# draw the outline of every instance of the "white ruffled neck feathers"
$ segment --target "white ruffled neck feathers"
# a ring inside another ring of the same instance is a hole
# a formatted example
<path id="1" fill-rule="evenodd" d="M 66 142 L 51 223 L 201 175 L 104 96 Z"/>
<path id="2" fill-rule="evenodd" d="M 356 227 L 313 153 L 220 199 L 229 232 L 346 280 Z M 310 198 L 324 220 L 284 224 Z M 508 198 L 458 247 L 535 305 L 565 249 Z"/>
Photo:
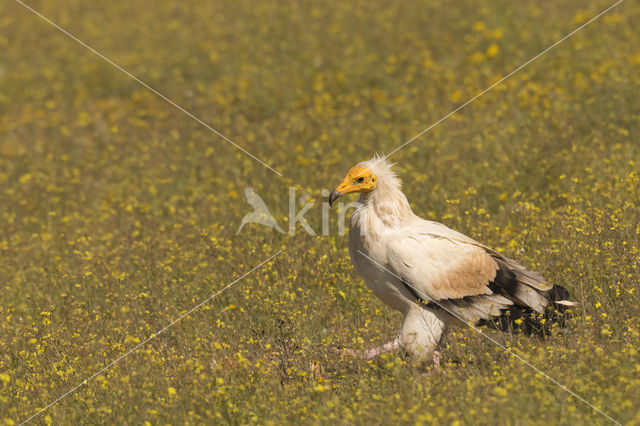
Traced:
<path id="1" fill-rule="evenodd" d="M 384 226 L 395 228 L 399 227 L 415 216 L 411 209 L 408 201 L 402 190 L 401 182 L 392 168 L 394 166 L 383 156 L 376 156 L 357 165 L 368 168 L 377 178 L 377 186 L 369 192 L 361 195 L 360 200 L 361 204 L 354 213 L 353 218 L 355 224 L 373 231 L 377 230 L 382 231 L 379 227 Z"/>

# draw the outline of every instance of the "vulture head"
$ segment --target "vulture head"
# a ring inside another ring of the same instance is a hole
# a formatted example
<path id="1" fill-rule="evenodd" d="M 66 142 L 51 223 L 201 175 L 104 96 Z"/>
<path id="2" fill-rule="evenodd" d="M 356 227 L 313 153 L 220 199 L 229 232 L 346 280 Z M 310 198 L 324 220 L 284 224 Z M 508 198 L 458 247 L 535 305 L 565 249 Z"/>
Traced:
<path id="1" fill-rule="evenodd" d="M 400 182 L 392 168 L 392 164 L 388 162 L 384 156 L 376 156 L 371 159 L 360 163 L 350 169 L 347 173 L 344 179 L 329 196 L 329 204 L 332 206 L 336 199 L 343 195 L 356 192 L 363 193 L 365 196 L 384 189 L 395 190 L 400 189 Z"/>

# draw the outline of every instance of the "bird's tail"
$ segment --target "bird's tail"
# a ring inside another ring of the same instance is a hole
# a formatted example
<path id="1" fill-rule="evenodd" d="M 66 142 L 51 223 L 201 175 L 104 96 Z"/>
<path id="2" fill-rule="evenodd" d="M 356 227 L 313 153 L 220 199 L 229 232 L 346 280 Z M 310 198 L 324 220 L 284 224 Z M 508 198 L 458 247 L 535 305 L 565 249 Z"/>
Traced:
<path id="1" fill-rule="evenodd" d="M 502 331 L 522 332 L 528 335 L 546 336 L 550 334 L 553 326 L 556 325 L 562 330 L 566 329 L 566 323 L 570 316 L 569 308 L 579 304 L 569 300 L 570 295 L 567 289 L 559 285 L 555 285 L 547 293 L 549 302 L 543 314 L 538 313 L 528 306 L 514 305 L 505 310 L 497 320 L 493 322 L 494 326 Z"/>
<path id="2" fill-rule="evenodd" d="M 554 285 L 552 289 L 548 293 L 551 302 L 547 307 L 545 314 L 545 318 L 551 323 L 547 325 L 546 334 L 549 333 L 551 325 L 556 323 L 562 329 L 566 329 L 566 322 L 570 316 L 569 307 L 578 306 L 578 302 L 570 301 L 570 293 L 565 287 L 558 285 Z"/>

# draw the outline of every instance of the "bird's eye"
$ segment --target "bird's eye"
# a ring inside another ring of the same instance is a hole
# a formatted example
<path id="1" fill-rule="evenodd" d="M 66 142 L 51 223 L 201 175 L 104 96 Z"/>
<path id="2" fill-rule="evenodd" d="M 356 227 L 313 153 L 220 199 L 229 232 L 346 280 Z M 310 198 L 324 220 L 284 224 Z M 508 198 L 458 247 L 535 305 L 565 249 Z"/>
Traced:
<path id="1" fill-rule="evenodd" d="M 362 183 L 364 181 L 364 177 L 360 177 L 356 179 L 355 182 L 358 183 Z"/>

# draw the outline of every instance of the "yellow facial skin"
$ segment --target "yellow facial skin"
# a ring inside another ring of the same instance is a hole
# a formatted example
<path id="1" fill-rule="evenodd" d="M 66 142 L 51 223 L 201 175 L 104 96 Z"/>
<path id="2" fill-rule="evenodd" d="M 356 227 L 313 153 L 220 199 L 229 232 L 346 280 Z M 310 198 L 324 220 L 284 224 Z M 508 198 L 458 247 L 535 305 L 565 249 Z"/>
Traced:
<path id="1" fill-rule="evenodd" d="M 339 184 L 329 197 L 329 203 L 331 207 L 336 199 L 343 195 L 354 192 L 368 192 L 376 188 L 377 184 L 377 178 L 371 171 L 371 170 L 365 167 L 355 166 L 349 170 L 345 178 L 341 184 Z"/>

